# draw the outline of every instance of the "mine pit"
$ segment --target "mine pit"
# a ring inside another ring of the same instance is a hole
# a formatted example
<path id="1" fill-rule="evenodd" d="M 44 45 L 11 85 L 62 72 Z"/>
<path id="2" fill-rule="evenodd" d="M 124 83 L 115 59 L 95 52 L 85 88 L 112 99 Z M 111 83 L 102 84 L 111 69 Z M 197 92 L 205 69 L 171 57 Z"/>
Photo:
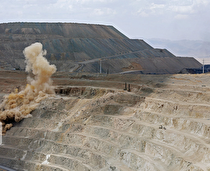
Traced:
<path id="1" fill-rule="evenodd" d="M 108 87 L 97 86 L 98 82 L 90 80 L 94 86 L 78 86 L 74 85 L 68 86 L 65 81 L 63 86 L 55 86 L 55 96 L 48 98 L 42 100 L 37 108 L 31 112 L 32 117 L 22 120 L 9 129 L 3 137 L 3 145 L 0 146 L 0 164 L 18 170 L 22 168 L 29 170 L 41 169 L 48 170 L 58 169 L 63 170 L 67 170 L 70 168 L 77 171 L 84 170 L 108 170 L 111 168 L 115 168 L 119 170 L 156 170 L 158 171 L 167 170 L 178 171 L 176 170 L 204 171 L 210 169 L 210 148 L 209 144 L 210 136 L 210 107 L 208 103 L 210 95 L 208 91 L 209 87 L 202 87 L 202 82 L 198 81 L 197 84 L 190 87 L 185 84 L 176 84 L 176 88 L 169 82 L 175 82 L 183 75 L 174 75 L 173 78 L 168 79 L 164 86 L 159 86 L 158 81 L 154 81 L 154 76 L 145 77 L 141 76 L 139 83 L 135 83 L 136 89 L 132 83 L 132 92 L 124 90 L 124 82 L 121 83 L 122 87 L 118 88 L 119 83 L 114 80 L 109 83 L 113 88 Z M 189 80 L 202 79 L 209 77 L 205 75 L 198 77 L 185 75 Z M 145 79 L 155 82 L 150 86 L 144 84 Z M 209 84 L 208 78 L 206 81 L 205 85 Z M 89 80 L 84 81 L 89 85 Z M 62 82 L 58 79 L 61 85 Z"/>
<path id="2" fill-rule="evenodd" d="M 175 90 L 172 84 L 166 84 L 164 87 L 157 86 L 143 87 L 144 78 L 140 81 L 139 88 L 130 92 L 123 89 L 123 83 L 121 88 L 111 88 L 84 86 L 55 86 L 55 97 L 47 98 L 41 101 L 40 105 L 31 113 L 32 117 L 27 118 L 16 124 L 3 136 L 3 145 L 0 146 L 0 154 L 5 154 L 4 156 L 0 155 L 0 163 L 18 170 L 24 167 L 27 170 L 41 169 L 48 170 L 58 169 L 63 170 L 67 170 L 70 168 L 77 171 L 84 170 L 107 170 L 111 168 L 115 168 L 119 170 L 170 170 L 174 171 L 179 170 L 197 170 L 201 171 L 210 169 L 209 147 L 210 131 L 210 113 L 209 115 L 210 108 L 208 104 L 209 94 L 206 90 L 209 87 L 202 87 L 198 83 L 196 91 L 192 88 L 185 91 L 185 84 L 179 84 Z M 187 78 L 194 79 L 194 77 L 188 75 Z M 177 75 L 173 81 L 181 76 Z M 196 104 L 193 99 L 200 102 Z M 152 81 L 154 76 L 150 76 Z M 114 81 L 110 84 L 114 85 Z"/>
<path id="3" fill-rule="evenodd" d="M 209 74 L 176 74 L 191 71 L 184 68 L 198 68 L 203 65 L 193 58 L 177 57 L 165 49 L 155 49 L 142 40 L 130 39 L 111 26 L 65 23 L 7 23 L 1 24 L 1 31 L 0 36 L 3 41 L 0 55 L 4 55 L 0 65 L 0 120 L 3 124 L 2 144 L 0 144 L 0 168 L 4 166 L 18 171 L 107 171 L 210 171 L 210 83 Z M 44 51 L 42 43 L 36 43 L 28 47 L 24 46 L 38 40 L 42 41 L 47 51 Z M 23 59 L 22 50 L 24 50 L 25 59 Z"/>

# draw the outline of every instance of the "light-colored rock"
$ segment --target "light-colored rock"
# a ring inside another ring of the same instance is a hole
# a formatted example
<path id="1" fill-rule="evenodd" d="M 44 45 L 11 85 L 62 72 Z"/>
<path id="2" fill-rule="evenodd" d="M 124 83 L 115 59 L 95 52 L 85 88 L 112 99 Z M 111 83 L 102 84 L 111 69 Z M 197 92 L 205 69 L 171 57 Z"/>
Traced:
<path id="1" fill-rule="evenodd" d="M 158 87 L 150 85 L 146 88 L 141 88 L 147 84 L 139 84 L 135 91 L 128 92 L 120 88 L 73 86 L 65 86 L 57 87 L 57 95 L 42 101 L 37 109 L 32 112 L 32 118 L 25 119 L 9 130 L 3 138 L 3 145 L 0 146 L 0 164 L 18 170 L 45 170 L 102 171 L 134 171 L 139 170 L 150 171 L 208 171 L 210 167 L 210 107 L 208 103 L 209 93 L 209 86 L 205 87 L 199 86 L 202 84 L 209 85 L 207 80 L 206 82 L 202 79 L 205 75 L 199 78 L 185 75 L 185 79 L 190 79 L 203 80 L 198 84 L 190 87 L 190 83 L 186 88 L 185 83 L 180 83 L 178 78 L 184 76 L 176 75 L 164 82 L 164 86 Z M 158 77 L 151 77 L 153 82 Z M 169 82 L 176 82 L 175 86 Z M 99 83 L 91 81 L 92 84 Z"/>

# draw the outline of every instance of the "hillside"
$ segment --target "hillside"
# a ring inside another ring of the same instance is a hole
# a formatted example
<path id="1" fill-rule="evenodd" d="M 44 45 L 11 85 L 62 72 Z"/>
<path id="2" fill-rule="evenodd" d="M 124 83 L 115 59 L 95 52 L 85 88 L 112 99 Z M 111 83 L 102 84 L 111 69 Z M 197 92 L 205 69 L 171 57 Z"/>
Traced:
<path id="1" fill-rule="evenodd" d="M 156 47 L 163 48 L 163 47 L 168 49 L 172 52 L 178 56 L 190 56 L 196 58 L 199 62 L 203 63 L 203 58 L 205 63 L 206 64 L 210 64 L 210 42 L 206 41 L 196 40 L 178 40 L 174 41 L 161 39 L 149 39 L 145 41 Z"/>
<path id="2" fill-rule="evenodd" d="M 127 71 L 141 71 L 141 73 L 155 73 L 159 74 L 172 73 L 176 73 L 185 68 L 197 68 L 201 66 L 201 64 L 193 58 L 178 58 L 167 50 L 165 49 L 156 49 L 152 47 L 143 40 L 130 39 L 111 26 L 87 24 L 65 23 L 5 23 L 0 25 L 0 66 L 1 70 L 15 70 L 13 69 L 24 70 L 25 65 L 23 53 L 22 52 L 25 47 L 35 42 L 41 42 L 47 51 L 46 57 L 50 63 L 55 64 L 59 71 L 97 73 L 101 71 L 103 73 L 109 72 L 110 73 L 119 73 Z"/>

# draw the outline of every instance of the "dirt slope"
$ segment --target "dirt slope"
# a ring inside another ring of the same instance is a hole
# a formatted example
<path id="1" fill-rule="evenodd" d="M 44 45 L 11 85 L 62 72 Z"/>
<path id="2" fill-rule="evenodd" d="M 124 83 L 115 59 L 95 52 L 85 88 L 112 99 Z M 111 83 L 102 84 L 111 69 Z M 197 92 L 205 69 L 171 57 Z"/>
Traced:
<path id="1" fill-rule="evenodd" d="M 198 68 L 202 66 L 198 61 L 193 58 L 178 58 L 166 49 L 156 49 L 152 47 L 143 40 L 134 39 L 130 39 L 124 35 L 112 26 L 91 24 L 65 23 L 30 23 L 25 22 L 21 23 L 6 23 L 0 24 L 0 70 L 24 70 L 25 66 L 23 52 L 24 48 L 29 45 L 36 42 L 41 42 L 47 51 L 46 59 L 57 66 L 58 71 L 69 72 L 84 72 L 99 73 L 101 67 L 101 72 L 104 73 L 108 72 L 113 74 L 123 72 L 125 68 L 129 68 L 131 70 L 139 70 L 145 73 L 172 74 L 177 73 L 184 68 Z M 134 62 L 141 66 L 136 68 L 133 64 Z M 99 61 L 103 61 L 101 65 Z"/>

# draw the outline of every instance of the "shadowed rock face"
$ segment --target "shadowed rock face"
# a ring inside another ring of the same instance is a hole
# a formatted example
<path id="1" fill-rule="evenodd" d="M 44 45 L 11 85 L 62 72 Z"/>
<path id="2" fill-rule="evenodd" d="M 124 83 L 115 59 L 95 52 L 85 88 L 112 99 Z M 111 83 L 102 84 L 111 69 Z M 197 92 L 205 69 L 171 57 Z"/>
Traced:
<path id="1" fill-rule="evenodd" d="M 101 67 L 101 72 L 117 73 L 127 71 L 131 71 L 140 70 L 144 73 L 176 73 L 185 68 L 196 68 L 201 66 L 201 64 L 193 58 L 178 58 L 165 49 L 155 49 L 142 40 L 130 39 L 111 26 L 87 24 L 65 23 L 7 23 L 3 24 L 0 24 L 0 65 L 1 69 L 24 69 L 25 66 L 24 61 L 24 57 L 22 52 L 25 47 L 35 42 L 41 42 L 48 53 L 47 53 L 46 58 L 52 63 L 56 65 L 59 71 L 80 72 L 100 72 L 100 64 L 99 60 L 102 60 Z"/>

